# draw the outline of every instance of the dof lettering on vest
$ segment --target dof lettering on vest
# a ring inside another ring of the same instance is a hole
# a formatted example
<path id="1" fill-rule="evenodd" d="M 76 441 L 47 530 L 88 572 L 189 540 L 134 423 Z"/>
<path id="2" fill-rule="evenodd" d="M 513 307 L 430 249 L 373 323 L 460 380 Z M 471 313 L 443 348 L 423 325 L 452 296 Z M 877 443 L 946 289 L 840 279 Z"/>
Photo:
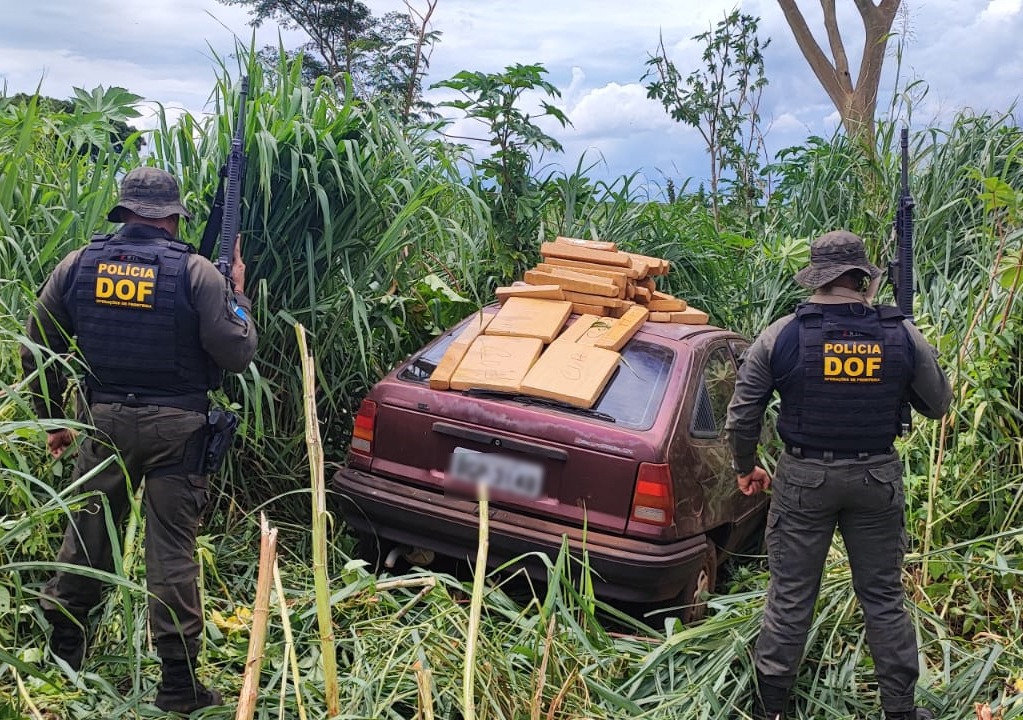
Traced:
<path id="1" fill-rule="evenodd" d="M 97 274 L 95 290 L 95 300 L 98 304 L 147 309 L 154 309 L 154 295 L 157 273 L 154 267 L 129 263 L 113 262 L 100 262 L 97 267 Z"/>
<path id="2" fill-rule="evenodd" d="M 880 372 L 883 363 L 884 351 L 883 344 L 875 342 L 836 341 L 823 343 L 823 373 L 825 382 L 881 382 Z"/>

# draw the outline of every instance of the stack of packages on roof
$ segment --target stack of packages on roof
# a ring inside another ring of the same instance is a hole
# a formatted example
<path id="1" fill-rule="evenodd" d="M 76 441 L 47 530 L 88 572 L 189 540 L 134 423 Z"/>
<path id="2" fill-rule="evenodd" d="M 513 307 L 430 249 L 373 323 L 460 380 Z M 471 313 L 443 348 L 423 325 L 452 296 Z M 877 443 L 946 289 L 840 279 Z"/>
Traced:
<path id="1" fill-rule="evenodd" d="M 555 242 L 541 244 L 542 263 L 524 273 L 524 281 L 495 291 L 502 308 L 496 313 L 479 312 L 449 346 L 430 378 L 430 388 L 464 390 L 472 388 L 520 393 L 557 400 L 579 407 L 591 408 L 619 365 L 619 352 L 646 321 L 702 325 L 708 322 L 708 315 L 669 294 L 657 291 L 654 276 L 667 274 L 670 265 L 666 260 L 617 250 L 615 243 L 558 237 Z M 566 328 L 565 324 L 573 312 L 580 316 Z"/>

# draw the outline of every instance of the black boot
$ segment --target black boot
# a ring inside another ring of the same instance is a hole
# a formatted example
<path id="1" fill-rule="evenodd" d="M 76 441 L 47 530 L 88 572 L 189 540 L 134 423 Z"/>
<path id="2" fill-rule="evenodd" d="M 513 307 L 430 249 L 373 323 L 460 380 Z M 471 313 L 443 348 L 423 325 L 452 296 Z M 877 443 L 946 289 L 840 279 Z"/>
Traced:
<path id="1" fill-rule="evenodd" d="M 82 627 L 69 617 L 58 611 L 45 611 L 45 616 L 50 622 L 52 626 L 49 642 L 49 647 L 53 655 L 63 660 L 76 672 L 80 670 L 83 664 L 85 647 L 85 635 Z"/>
<path id="2" fill-rule="evenodd" d="M 217 690 L 207 688 L 194 676 L 195 660 L 165 659 L 163 665 L 162 678 L 154 704 L 160 709 L 169 712 L 175 712 L 187 715 L 201 708 L 223 704 L 222 696 Z"/>
<path id="3" fill-rule="evenodd" d="M 789 696 L 789 687 L 778 684 L 773 678 L 768 678 L 757 671 L 757 686 L 754 698 L 753 720 L 785 720 Z"/>

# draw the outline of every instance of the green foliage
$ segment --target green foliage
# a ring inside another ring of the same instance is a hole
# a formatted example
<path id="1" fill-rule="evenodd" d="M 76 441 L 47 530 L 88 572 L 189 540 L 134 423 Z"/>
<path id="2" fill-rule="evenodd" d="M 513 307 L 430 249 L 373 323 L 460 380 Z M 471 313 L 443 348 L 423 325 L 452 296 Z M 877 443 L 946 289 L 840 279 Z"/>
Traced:
<path id="1" fill-rule="evenodd" d="M 100 86 L 89 92 L 81 88 L 73 88 L 74 98 L 67 100 L 32 96 L 21 93 L 12 96 L 8 101 L 14 105 L 26 105 L 33 100 L 43 109 L 46 117 L 59 123 L 65 135 L 76 150 L 89 153 L 94 161 L 101 149 L 109 145 L 116 151 L 120 152 L 124 143 L 129 142 L 139 149 L 144 142 L 136 129 L 127 123 L 141 114 L 133 106 L 143 98 L 118 87 L 104 88 Z"/>
<path id="2" fill-rule="evenodd" d="M 503 282 L 509 280 L 536 258 L 537 233 L 546 196 L 544 182 L 535 179 L 533 153 L 546 150 L 561 151 L 561 144 L 534 121 L 534 116 L 518 107 L 524 94 L 539 91 L 548 98 L 560 98 L 560 90 L 542 78 L 548 73 L 543 66 L 514 64 L 497 73 L 461 71 L 450 79 L 432 86 L 455 90 L 462 95 L 462 99 L 446 101 L 440 105 L 463 111 L 466 117 L 483 123 L 487 129 L 489 143 L 494 149 L 490 155 L 477 163 L 489 201 L 494 227 L 503 249 L 498 261 Z M 539 118 L 549 117 L 564 126 L 569 122 L 564 113 L 551 102 L 541 99 Z"/>
<path id="3" fill-rule="evenodd" d="M 346 446 L 353 411 L 366 391 L 396 363 L 438 330 L 438 318 L 447 320 L 480 306 L 473 280 L 480 250 L 489 242 L 486 209 L 474 193 L 461 182 L 455 154 L 447 146 L 433 141 L 425 130 L 403 127 L 389 114 L 355 100 L 351 87 L 337 87 L 323 76 L 310 87 L 303 82 L 300 63 L 281 57 L 278 71 L 267 75 L 254 60 L 249 65 L 249 107 L 245 135 L 248 158 L 242 231 L 248 284 L 261 337 L 258 362 L 227 389 L 242 406 L 246 427 L 246 445 L 231 473 L 235 497 L 251 497 L 253 503 L 288 492 L 305 457 L 302 397 L 292 325 L 299 321 L 309 330 L 312 353 L 317 362 L 321 432 L 327 457 L 340 458 Z M 214 97 L 218 113 L 201 122 L 189 116 L 153 137 L 153 150 L 159 164 L 179 161 L 186 190 L 200 218 L 204 213 L 198 200 L 211 197 L 229 142 L 237 91 L 225 72 Z M 430 276 L 443 277 L 453 293 L 445 297 Z M 197 239 L 198 227 L 188 232 Z"/>
<path id="4" fill-rule="evenodd" d="M 323 717 L 308 532 L 300 381 L 292 322 L 308 327 L 319 379 L 317 401 L 329 470 L 343 459 L 350 413 L 370 385 L 429 336 L 489 300 L 489 287 L 522 259 L 501 266 L 495 238 L 512 237 L 495 201 L 503 191 L 500 158 L 464 166 L 466 153 L 357 99 L 352 85 L 304 81 L 301 64 L 280 51 L 271 73 L 244 51 L 239 74 L 250 74 L 243 250 L 262 341 L 254 365 L 226 389 L 245 416 L 244 448 L 233 458 L 199 547 L 208 619 L 202 678 L 225 690 L 230 703 L 203 716 L 230 717 L 244 668 L 248 633 L 243 624 L 255 586 L 256 509 L 267 509 L 279 527 L 284 598 L 274 598 L 257 715 L 297 718 L 299 690 L 309 717 Z M 922 648 L 921 699 L 946 720 L 970 715 L 973 702 L 990 702 L 1006 719 L 1023 717 L 1023 648 L 1019 645 L 1023 490 L 1023 333 L 1021 322 L 1023 134 L 1010 117 L 966 115 L 913 136 L 911 178 L 917 213 L 917 326 L 938 347 L 955 386 L 955 405 L 943 423 L 920 420 L 899 444 L 905 458 L 910 546 L 905 578 Z M 44 427 L 33 415 L 17 359 L 24 319 L 37 287 L 58 259 L 104 225 L 119 174 L 140 162 L 133 145 L 116 150 L 102 132 L 86 132 L 100 152 L 95 161 L 75 149 L 76 116 L 101 131 L 110 128 L 131 103 L 130 96 L 101 89 L 76 96 L 80 111 L 49 107 L 39 98 L 0 98 L 0 472 L 0 717 L 120 717 L 151 717 L 158 668 L 146 636 L 140 513 L 133 512 L 109 582 L 116 589 L 99 609 L 86 672 L 72 680 L 48 660 L 37 593 L 50 571 L 68 512 L 83 500 L 67 465 L 44 454 Z M 673 261 L 660 286 L 711 312 L 717 322 L 753 335 L 803 297 L 791 276 L 806 260 L 810 237 L 841 226 L 863 234 L 878 265 L 888 257 L 899 173 L 894 125 L 881 124 L 876 157 L 868 159 L 840 135 L 784 151 L 771 170 L 778 190 L 751 215 L 724 207 L 718 221 L 698 195 L 681 193 L 665 204 L 630 177 L 594 183 L 585 165 L 538 180 L 532 163 L 524 165 L 531 224 L 518 245 L 525 257 L 540 238 L 557 234 L 604 239 Z M 744 565 L 712 598 L 708 621 L 685 628 L 672 616 L 657 628 L 594 599 L 580 567 L 564 555 L 550 562 L 549 583 L 541 592 L 503 570 L 488 579 L 472 681 L 478 717 L 703 718 L 745 717 L 753 675 L 750 648 L 761 620 L 766 576 L 760 564 Z M 470 585 L 452 575 L 416 570 L 404 578 L 373 577 L 349 556 L 353 540 L 339 531 L 330 550 L 335 628 L 342 665 L 342 717 L 371 718 L 456 717 L 460 715 Z M 844 554 L 832 551 L 797 688 L 795 718 L 876 717 L 876 686 Z M 212 116 L 162 124 L 148 139 L 152 162 L 180 173 L 188 207 L 201 218 L 229 145 L 238 90 L 223 66 Z M 481 93 L 485 76 L 465 77 L 465 110 L 479 113 L 493 139 L 506 119 L 508 149 L 556 149 L 517 107 L 528 88 L 556 97 L 535 65 L 517 89 L 506 76 Z M 43 364 L 75 374 L 79 368 L 36 347 Z M 296 642 L 289 646 L 278 617 L 288 616 Z M 289 647 L 296 652 L 300 678 L 290 676 Z M 198 223 L 185 231 L 193 242 L 202 234 Z"/>
<path id="5" fill-rule="evenodd" d="M 121 142 L 117 124 L 134 115 L 132 105 L 139 97 L 116 88 L 97 88 L 92 94 L 79 91 L 70 109 L 56 109 L 53 104 L 40 96 L 0 98 L 0 262 L 6 270 L 0 283 L 0 303 L 19 318 L 27 315 L 29 294 L 39 288 L 48 273 L 69 250 L 85 243 L 91 234 L 101 228 L 107 211 L 117 194 L 117 175 L 137 159 L 138 142 Z"/>
<path id="6" fill-rule="evenodd" d="M 301 64 L 303 77 L 310 84 L 323 75 L 341 84 L 340 73 L 348 74 L 358 97 L 373 101 L 380 107 L 388 106 L 404 119 L 431 112 L 431 106 L 422 99 L 422 79 L 427 70 L 432 48 L 441 34 L 428 29 L 428 21 L 437 0 L 427 0 L 427 13 L 415 13 L 421 25 L 415 22 L 411 4 L 408 12 L 389 12 L 380 17 L 375 16 L 367 4 L 357 0 L 219 0 L 224 4 L 246 7 L 252 17 L 251 24 L 257 27 L 267 21 L 276 21 L 281 28 L 302 30 L 311 40 L 296 50 L 266 48 L 258 54 L 265 70 L 274 71 L 280 53 Z"/>
<path id="7" fill-rule="evenodd" d="M 720 226 L 719 205 L 723 198 L 731 198 L 750 215 L 755 204 L 763 195 L 758 178 L 762 148 L 759 109 L 760 98 L 766 83 L 763 53 L 771 40 L 761 41 L 757 34 L 759 18 L 733 10 L 712 29 L 692 38 L 704 48 L 701 57 L 704 65 L 685 76 L 668 56 L 661 36 L 658 51 L 645 63 L 650 67 L 643 79 L 649 79 L 646 96 L 659 100 L 673 120 L 697 129 L 703 138 L 710 161 L 710 195 L 716 225 Z M 729 193 L 721 189 L 722 183 L 729 188 Z"/>

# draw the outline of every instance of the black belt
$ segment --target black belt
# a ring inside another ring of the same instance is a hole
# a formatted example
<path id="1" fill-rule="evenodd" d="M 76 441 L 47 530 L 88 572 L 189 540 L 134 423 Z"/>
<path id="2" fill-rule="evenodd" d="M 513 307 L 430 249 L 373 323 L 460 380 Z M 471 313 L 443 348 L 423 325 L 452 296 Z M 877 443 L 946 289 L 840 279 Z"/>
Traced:
<path id="1" fill-rule="evenodd" d="M 874 456 L 890 454 L 896 452 L 892 446 L 881 449 L 854 451 L 826 450 L 800 447 L 787 445 L 785 449 L 788 454 L 801 459 L 818 459 L 827 461 L 838 460 L 865 460 Z"/>
<path id="2" fill-rule="evenodd" d="M 205 393 L 201 395 L 193 394 L 189 395 L 165 396 L 136 395 L 135 393 L 110 393 L 94 391 L 89 391 L 88 398 L 90 403 L 107 404 L 118 404 L 129 407 L 160 406 L 169 407 L 202 413 L 207 413 L 209 409 L 209 398 Z"/>

